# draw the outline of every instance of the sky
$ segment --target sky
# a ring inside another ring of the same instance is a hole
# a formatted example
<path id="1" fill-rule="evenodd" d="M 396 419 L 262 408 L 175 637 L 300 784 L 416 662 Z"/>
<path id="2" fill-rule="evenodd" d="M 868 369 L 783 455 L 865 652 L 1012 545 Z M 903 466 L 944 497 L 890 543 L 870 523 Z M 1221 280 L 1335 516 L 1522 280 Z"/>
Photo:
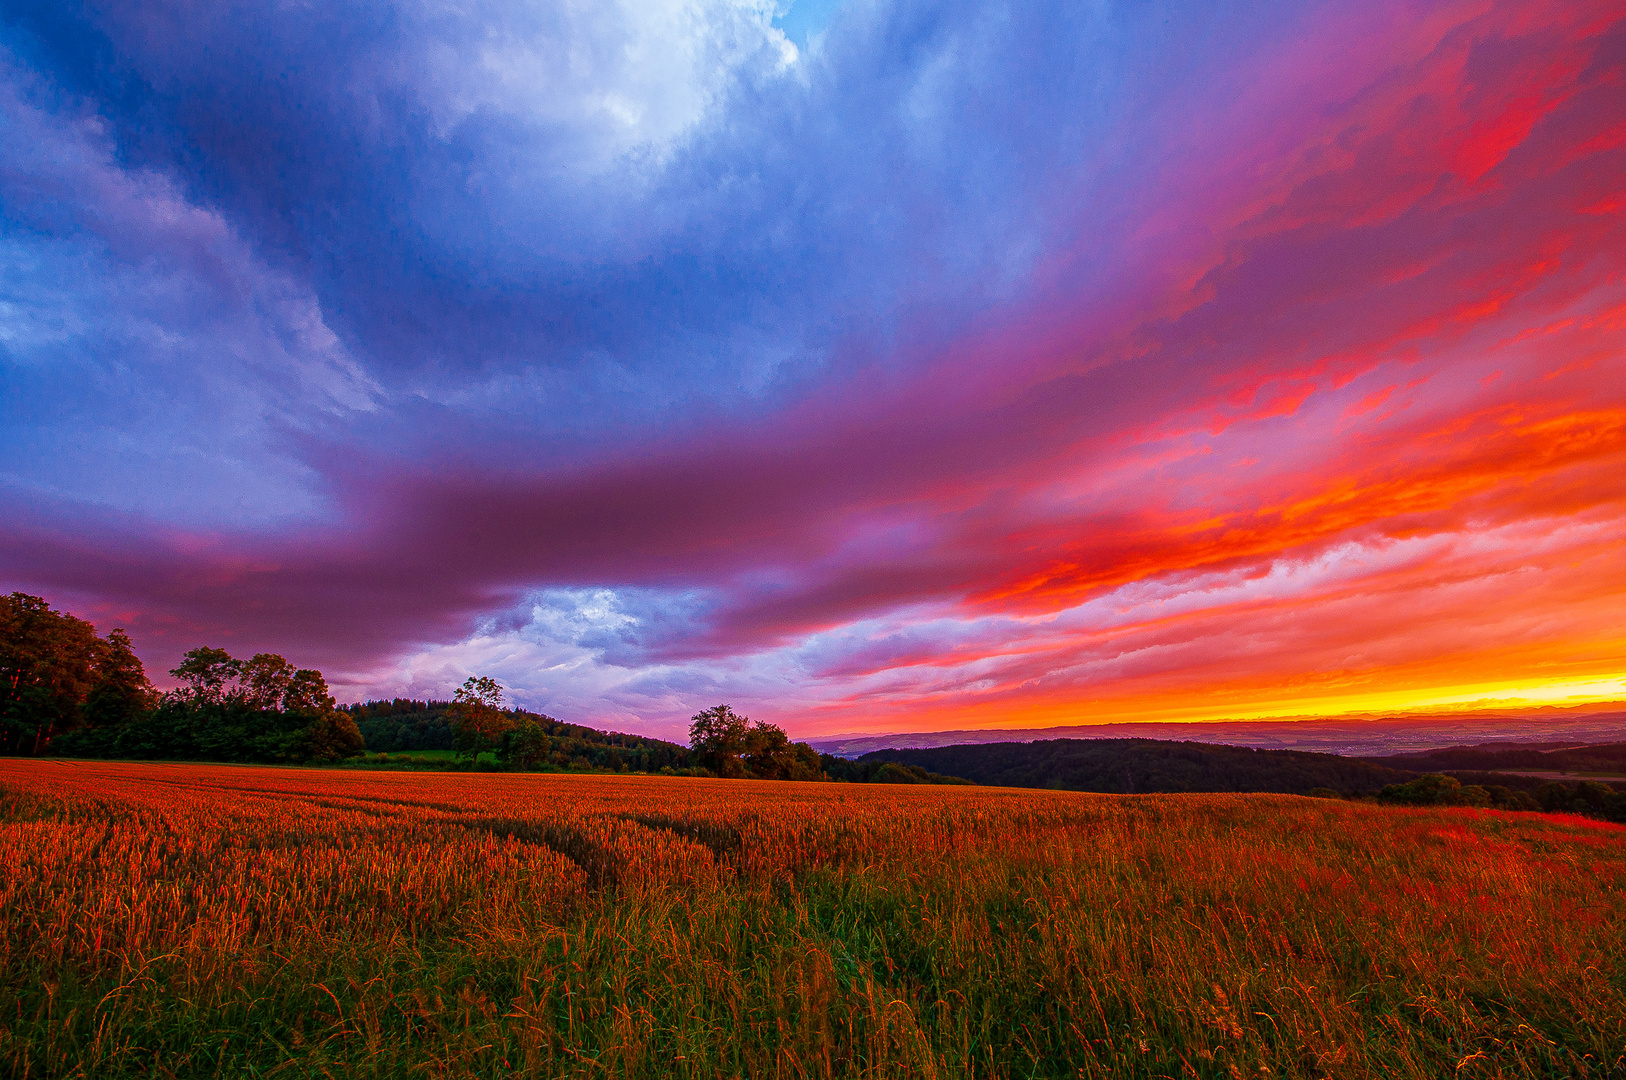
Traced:
<path id="1" fill-rule="evenodd" d="M 0 587 L 34 593 L 107 629 L 124 626 L 156 681 L 192 646 L 275 652 L 324 672 L 340 698 L 442 697 L 471 673 L 498 677 L 514 702 L 578 723 L 670 736 L 719 701 L 797 735 L 1346 713 L 1626 699 L 1626 9 L 1595 0 L 1045 3 L 956 0 L 352 0 L 15 2 L 0 14 Z"/>

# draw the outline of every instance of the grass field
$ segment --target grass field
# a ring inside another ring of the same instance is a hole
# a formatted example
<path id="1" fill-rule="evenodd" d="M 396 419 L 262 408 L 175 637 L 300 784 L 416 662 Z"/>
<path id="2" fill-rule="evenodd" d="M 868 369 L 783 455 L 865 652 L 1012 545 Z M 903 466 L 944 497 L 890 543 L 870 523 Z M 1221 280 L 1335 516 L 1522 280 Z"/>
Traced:
<path id="1" fill-rule="evenodd" d="M 0 760 L 0 1073 L 10 1076 L 733 1076 L 1554 1077 L 1626 1075 L 1626 830 L 1585 820 L 1463 810 L 1414 810 L 1281 796 L 1100 796 L 993 789 L 775 783 L 650 777 L 403 773 Z"/>

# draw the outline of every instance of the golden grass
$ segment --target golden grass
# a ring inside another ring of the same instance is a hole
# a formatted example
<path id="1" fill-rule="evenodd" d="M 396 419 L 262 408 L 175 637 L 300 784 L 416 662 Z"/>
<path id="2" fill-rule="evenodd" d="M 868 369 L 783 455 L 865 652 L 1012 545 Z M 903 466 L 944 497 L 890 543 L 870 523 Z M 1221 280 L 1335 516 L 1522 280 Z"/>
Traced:
<path id="1" fill-rule="evenodd" d="M 924 788 L 572 775 L 352 773 L 242 767 L 0 760 L 0 1065 L 13 1076 L 1078 1076 L 1626 1076 L 1626 830 L 1579 819 L 1466 810 L 1412 810 L 1278 796 L 1101 796 L 975 788 Z"/>

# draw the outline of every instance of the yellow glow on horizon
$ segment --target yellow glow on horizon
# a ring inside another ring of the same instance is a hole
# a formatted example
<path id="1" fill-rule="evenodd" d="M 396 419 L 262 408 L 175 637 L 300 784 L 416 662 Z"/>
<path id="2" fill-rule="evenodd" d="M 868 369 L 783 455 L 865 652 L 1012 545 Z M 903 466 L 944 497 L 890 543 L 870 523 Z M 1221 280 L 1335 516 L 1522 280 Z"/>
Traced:
<path id="1" fill-rule="evenodd" d="M 1262 690 L 1255 696 L 1274 699 L 1251 707 L 1234 705 L 1238 692 L 1215 694 L 1203 705 L 1152 699 L 1087 704 L 1048 702 L 1028 707 L 1015 716 L 1008 710 L 996 720 L 963 711 L 931 714 L 914 722 L 894 715 L 881 722 L 859 722 L 828 733 L 854 734 L 954 730 L 1020 730 L 1139 723 L 1197 723 L 1227 721 L 1280 721 L 1369 717 L 1374 714 L 1427 716 L 1480 711 L 1510 711 L 1545 707 L 1572 708 L 1626 701 L 1626 673 L 1602 677 L 1507 680 L 1430 687 L 1281 697 Z"/>
<path id="2" fill-rule="evenodd" d="M 1579 680 L 1559 679 L 1543 682 L 1503 681 L 1452 686 L 1422 690 L 1413 688 L 1291 700 L 1257 710 L 1209 709 L 1207 719 L 1261 719 L 1318 716 L 1356 715 L 1374 712 L 1399 713 L 1445 713 L 1492 709 L 1498 710 L 1552 706 L 1569 707 L 1626 700 L 1626 675 Z"/>

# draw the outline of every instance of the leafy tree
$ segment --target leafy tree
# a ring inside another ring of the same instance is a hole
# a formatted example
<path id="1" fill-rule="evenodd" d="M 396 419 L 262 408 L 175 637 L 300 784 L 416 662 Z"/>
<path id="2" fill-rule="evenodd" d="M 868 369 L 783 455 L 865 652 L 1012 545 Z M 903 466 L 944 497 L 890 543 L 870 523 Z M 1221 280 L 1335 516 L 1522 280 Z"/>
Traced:
<path id="1" fill-rule="evenodd" d="M 741 757 L 746 752 L 750 729 L 749 720 L 733 711 L 729 705 L 723 704 L 697 713 L 691 718 L 690 733 L 690 747 L 699 764 L 722 776 L 740 776 L 745 772 Z"/>
<path id="2" fill-rule="evenodd" d="M 498 752 L 499 759 L 508 767 L 522 770 L 533 769 L 548 763 L 556 752 L 553 738 L 538 719 L 525 716 L 513 724 L 503 735 Z M 552 718 L 544 717 L 540 719 L 550 722 Z"/>
<path id="3" fill-rule="evenodd" d="M 235 659 L 223 648 L 199 647 L 188 651 L 178 667 L 170 670 L 170 675 L 186 685 L 182 693 L 197 705 L 222 705 L 243 669 L 243 662 Z"/>
<path id="4" fill-rule="evenodd" d="M 724 704 L 700 712 L 690 719 L 690 749 L 700 765 L 723 777 L 755 777 L 765 779 L 822 779 L 820 756 L 806 744 L 792 743 L 782 728 L 763 722 L 753 723 Z"/>
<path id="5" fill-rule="evenodd" d="M 101 726 L 117 723 L 151 703 L 151 687 L 122 630 L 113 630 L 106 639 L 98 638 L 92 625 L 67 613 L 56 612 L 42 597 L 16 592 L 0 598 L 0 753 L 42 753 L 57 735 L 89 723 Z"/>
<path id="6" fill-rule="evenodd" d="M 460 757 L 467 756 L 472 762 L 477 761 L 479 753 L 495 748 L 497 741 L 512 725 L 512 718 L 502 710 L 502 687 L 493 678 L 471 676 L 455 691 L 450 711 L 456 731 L 456 748 Z"/>
<path id="7" fill-rule="evenodd" d="M 344 712 L 328 709 L 317 714 L 301 732 L 304 758 L 314 761 L 332 761 L 359 755 L 365 751 L 365 743 L 355 721 Z"/>
<path id="8" fill-rule="evenodd" d="M 1478 785 L 1465 786 L 1455 778 L 1441 774 L 1426 774 L 1406 783 L 1386 785 L 1379 794 L 1380 801 L 1415 806 L 1448 805 L 1469 805 L 1486 806 L 1490 804 L 1490 796 L 1486 789 Z"/>
<path id="9" fill-rule="evenodd" d="M 204 646 L 189 651 L 172 674 L 184 683 L 183 689 L 164 695 L 153 706 L 149 692 L 147 707 L 117 723 L 68 733 L 58 744 L 62 752 L 77 756 L 273 762 L 331 761 L 363 752 L 363 737 L 350 715 L 337 711 L 322 674 L 314 669 L 297 669 L 279 654 L 262 653 L 242 662 L 224 649 Z M 108 680 L 110 691 L 128 694 L 130 681 L 125 661 L 109 661 L 109 670 L 124 673 Z M 113 634 L 104 652 L 116 658 L 121 648 Z"/>
<path id="10" fill-rule="evenodd" d="M 336 707 L 321 672 L 313 669 L 297 669 L 284 689 L 281 703 L 282 711 L 300 713 L 324 713 L 333 711 Z"/>
<path id="11" fill-rule="evenodd" d="M 238 693 L 248 707 L 259 710 L 273 710 L 283 708 L 283 703 L 297 671 L 289 661 L 277 654 L 261 653 L 242 663 L 237 674 Z"/>
<path id="12" fill-rule="evenodd" d="M 156 703 L 157 695 L 146 675 L 140 660 L 134 654 L 130 640 L 122 629 L 115 628 L 96 647 L 97 682 L 85 701 L 83 712 L 86 723 L 95 728 L 108 728 L 128 723 Z"/>
<path id="13" fill-rule="evenodd" d="M 920 767 L 868 756 L 863 760 L 851 760 L 825 754 L 820 756 L 821 771 L 829 778 L 837 781 L 861 783 L 910 783 L 944 785 L 969 785 L 971 781 L 958 777 L 937 774 Z"/>
<path id="14" fill-rule="evenodd" d="M 746 737 L 743 762 L 750 775 L 763 779 L 790 780 L 822 780 L 822 770 L 818 753 L 806 744 L 791 742 L 785 732 L 777 726 L 759 722 L 752 725 Z"/>
<path id="15" fill-rule="evenodd" d="M 892 762 L 887 762 L 882 764 L 872 780 L 877 783 L 904 784 L 913 784 L 922 782 L 905 766 Z"/>
<path id="16" fill-rule="evenodd" d="M 1542 807 L 1528 792 L 1512 790 L 1504 785 L 1490 784 L 1485 789 L 1494 808 L 1515 811 L 1539 811 Z"/>

